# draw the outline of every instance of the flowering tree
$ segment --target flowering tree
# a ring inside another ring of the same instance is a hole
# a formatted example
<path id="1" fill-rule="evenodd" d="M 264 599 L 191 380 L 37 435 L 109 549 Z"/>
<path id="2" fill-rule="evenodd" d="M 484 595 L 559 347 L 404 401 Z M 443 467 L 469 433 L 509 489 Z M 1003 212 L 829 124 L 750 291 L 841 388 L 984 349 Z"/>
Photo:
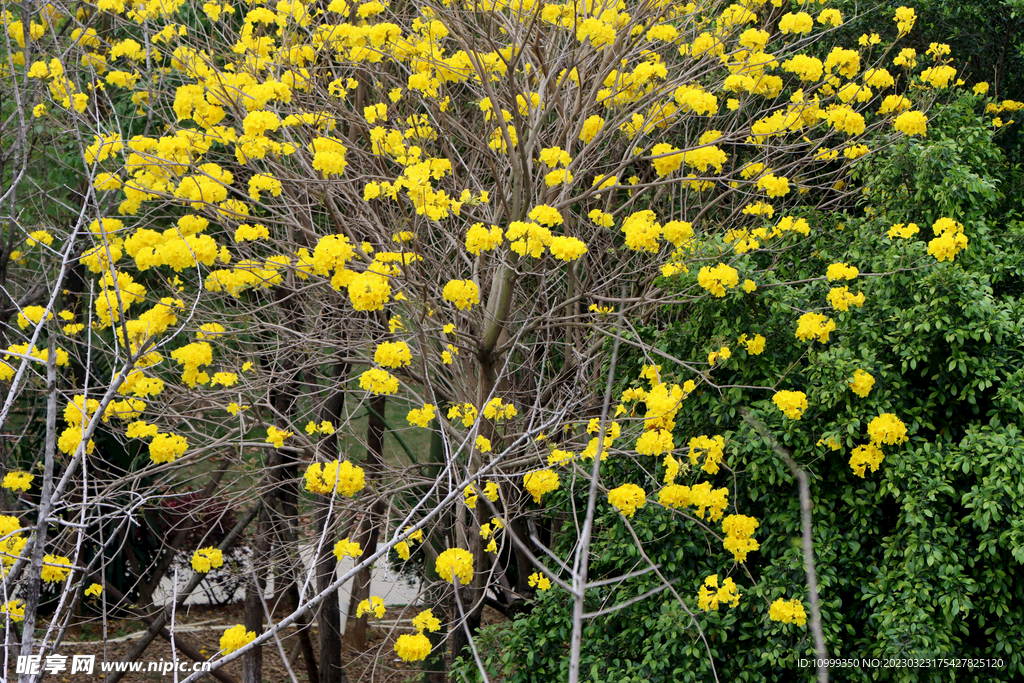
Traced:
<path id="1" fill-rule="evenodd" d="M 595 515 L 614 508 L 624 527 L 643 506 L 661 507 L 743 563 L 758 548 L 756 519 L 743 514 L 741 494 L 727 484 L 724 435 L 674 432 L 694 392 L 742 392 L 751 396 L 750 422 L 762 430 L 768 410 L 798 421 L 808 408 L 806 387 L 789 386 L 785 370 L 743 386 L 718 380 L 722 364 L 758 357 L 768 340 L 755 330 L 694 356 L 679 357 L 637 330 L 666 324 L 666 305 L 756 299 L 763 286 L 801 292 L 794 274 L 806 248 L 835 227 L 829 213 L 845 204 L 856 160 L 902 136 L 927 136 L 929 105 L 958 78 L 945 45 L 921 55 L 872 34 L 847 47 L 834 44 L 843 16 L 835 9 L 781 3 L 394 3 L 204 3 L 106 0 L 85 8 L 27 2 L 5 9 L 5 152 L 3 208 L 7 394 L 0 421 L 21 439 L 4 445 L 8 516 L 3 517 L 5 614 L 22 623 L 20 653 L 47 653 L 86 600 L 137 605 L 152 627 L 128 656 L 137 658 L 172 616 L 149 603 L 177 553 L 191 554 L 196 576 L 174 594 L 180 603 L 249 526 L 252 551 L 243 623 L 225 633 L 214 667 L 243 656 L 246 680 L 260 681 L 261 648 L 297 624 L 309 678 L 343 681 L 338 588 L 353 584 L 345 640 L 359 647 L 369 613 L 381 616 L 385 604 L 367 590 L 374 561 L 421 561 L 438 590 L 393 647 L 408 662 L 442 651 L 441 632 L 453 653 L 481 662 L 473 638 L 489 591 L 506 607 L 540 589 L 571 595 L 568 680 L 577 681 L 584 624 L 621 605 L 589 611 L 586 596 L 612 579 L 589 574 Z M 793 294 L 787 345 L 827 344 L 838 326 L 834 313 L 864 305 L 857 266 L 840 254 L 814 278 L 834 282 L 824 307 Z M 654 562 L 629 570 L 654 574 L 688 615 L 742 599 L 742 580 L 710 574 L 697 596 L 680 591 Z M 897 414 L 873 414 L 849 465 L 862 475 L 907 438 Z M 969 231 L 952 217 L 938 217 L 923 262 L 899 264 L 893 272 L 952 260 L 969 245 Z M 204 523 L 138 537 L 133 525 L 176 502 L 186 487 L 200 487 L 183 511 Z M 63 587 L 46 637 L 34 638 L 42 582 Z M 817 652 L 824 656 L 807 514 L 804 550 Z M 582 495 L 578 515 L 546 516 L 546 496 L 561 488 Z M 802 602 L 778 601 L 771 618 L 804 623 Z M 894 41 L 914 28 L 914 10 L 900 7 L 891 26 Z M 112 586 L 108 567 L 131 563 L 135 584 Z M 871 391 L 871 376 L 863 371 L 852 379 L 857 393 Z M 918 240 L 918 226 L 893 227 L 899 239 Z M 573 539 L 568 555 L 552 552 L 552 538 Z M 398 456 L 386 457 L 386 437 L 403 444 Z M 355 557 L 354 569 L 338 574 L 336 562 Z M 317 660 L 308 626 L 319 623 Z M 264 600 L 271 572 L 277 603 Z M 798 479 L 804 470 L 778 449 Z M 127 557 L 145 539 L 152 552 Z"/>

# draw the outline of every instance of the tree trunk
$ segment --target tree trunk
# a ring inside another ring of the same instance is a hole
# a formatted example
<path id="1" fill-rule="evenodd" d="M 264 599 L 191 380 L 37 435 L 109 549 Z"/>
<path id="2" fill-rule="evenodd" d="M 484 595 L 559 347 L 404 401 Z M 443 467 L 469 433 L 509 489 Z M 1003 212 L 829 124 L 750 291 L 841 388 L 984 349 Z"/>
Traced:
<path id="1" fill-rule="evenodd" d="M 365 469 L 369 485 L 380 478 L 384 466 L 383 457 L 383 444 L 385 429 L 384 415 L 386 408 L 386 395 L 372 397 L 369 403 Z M 359 603 L 370 597 L 371 568 L 367 567 L 359 571 L 353 582 L 345 631 L 345 643 L 359 652 L 364 649 L 367 629 L 367 615 L 356 619 L 355 615 Z M 376 546 L 379 534 L 378 521 L 384 510 L 383 502 L 377 499 L 362 521 L 357 539 L 365 554 L 373 552 Z"/>

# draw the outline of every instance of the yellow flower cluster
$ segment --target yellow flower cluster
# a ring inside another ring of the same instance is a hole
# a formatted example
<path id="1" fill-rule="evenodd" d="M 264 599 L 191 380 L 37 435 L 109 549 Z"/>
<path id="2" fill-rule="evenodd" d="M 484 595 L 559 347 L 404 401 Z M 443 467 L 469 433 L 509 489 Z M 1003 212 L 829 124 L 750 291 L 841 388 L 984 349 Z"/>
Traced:
<path id="1" fill-rule="evenodd" d="M 442 295 L 444 300 L 452 303 L 461 310 L 465 310 L 480 302 L 479 293 L 479 287 L 472 280 L 451 280 L 445 285 Z"/>
<path id="2" fill-rule="evenodd" d="M 919 232 L 919 228 L 915 223 L 905 224 L 899 223 L 893 225 L 889 230 L 887 234 L 889 238 L 899 237 L 904 239 L 908 239 Z"/>
<path id="3" fill-rule="evenodd" d="M 378 368 L 371 368 L 360 375 L 359 384 L 361 388 L 377 395 L 390 395 L 396 393 L 399 388 L 399 383 L 398 379 L 385 370 Z"/>
<path id="4" fill-rule="evenodd" d="M 553 238 L 550 230 L 535 223 L 516 221 L 510 224 L 505 236 L 509 240 L 512 251 L 521 256 L 528 255 L 533 258 L 541 258 L 544 248 L 550 244 Z"/>
<path id="5" fill-rule="evenodd" d="M 854 373 L 853 379 L 849 383 L 851 390 L 857 395 L 863 398 L 868 396 L 875 383 L 875 378 L 869 373 L 861 369 L 857 369 Z"/>
<path id="6" fill-rule="evenodd" d="M 2 483 L 2 487 L 12 491 L 28 491 L 31 486 L 35 476 L 27 472 L 16 472 L 10 472 L 5 475 Z"/>
<path id="7" fill-rule="evenodd" d="M 249 631 L 248 633 L 243 625 L 237 625 L 225 631 L 220 640 L 220 647 L 223 654 L 230 654 L 238 650 L 252 642 L 256 637 L 255 632 Z"/>
<path id="8" fill-rule="evenodd" d="M 222 567 L 224 563 L 222 551 L 216 548 L 210 547 L 196 550 L 191 559 L 191 565 L 195 571 L 202 573 L 209 573 L 212 569 Z"/>
<path id="9" fill-rule="evenodd" d="M 608 491 L 608 495 L 609 503 L 618 511 L 627 517 L 632 517 L 637 509 L 643 508 L 646 503 L 646 493 L 642 488 L 634 484 L 627 483 Z"/>
<path id="10" fill-rule="evenodd" d="M 856 267 L 850 266 L 845 263 L 834 263 L 827 267 L 826 278 L 831 281 L 844 280 L 851 280 L 859 276 L 859 271 Z"/>
<path id="11" fill-rule="evenodd" d="M 435 570 L 442 579 L 453 584 L 456 578 L 462 585 L 467 585 L 472 582 L 474 570 L 472 553 L 467 550 L 459 548 L 451 548 L 439 554 L 435 563 Z"/>
<path id="12" fill-rule="evenodd" d="M 863 478 L 868 467 L 874 472 L 879 468 L 884 458 L 884 453 L 881 448 L 883 444 L 894 445 L 908 441 L 906 425 L 894 413 L 884 413 L 872 419 L 867 428 L 869 443 L 857 447 L 852 451 L 849 463 L 854 473 Z"/>
<path id="13" fill-rule="evenodd" d="M 20 328 L 24 330 L 31 325 L 38 324 L 42 319 L 45 312 L 47 321 L 53 319 L 53 312 L 47 313 L 45 308 L 41 306 L 26 306 L 19 311 L 17 321 Z"/>
<path id="14" fill-rule="evenodd" d="M 790 191 L 788 178 L 780 176 L 778 177 L 772 174 L 767 174 L 758 179 L 757 184 L 758 189 L 763 190 L 769 197 L 773 198 L 785 196 Z"/>
<path id="15" fill-rule="evenodd" d="M 0 616 L 10 619 L 15 622 L 21 622 L 24 618 L 24 600 L 16 599 L 3 603 L 0 607 Z"/>
<path id="16" fill-rule="evenodd" d="M 187 439 L 183 436 L 171 433 L 157 433 L 153 439 L 149 446 L 149 452 L 152 462 L 157 463 L 169 463 L 174 461 L 186 451 L 188 447 Z"/>
<path id="17" fill-rule="evenodd" d="M 915 9 L 904 6 L 901 6 L 895 10 L 894 20 L 897 24 L 898 31 L 901 36 L 905 35 L 911 31 L 916 21 Z"/>
<path id="18" fill-rule="evenodd" d="M 365 476 L 362 468 L 354 465 L 348 461 L 341 462 L 334 460 L 326 463 L 313 463 L 307 469 L 304 476 L 306 490 L 317 494 L 330 495 L 336 491 L 342 495 L 349 497 L 353 496 L 365 487 Z"/>
<path id="19" fill-rule="evenodd" d="M 708 364 L 713 367 L 719 364 L 723 361 L 728 360 L 731 356 L 731 349 L 727 346 L 721 346 L 718 351 L 709 353 L 708 358 Z"/>
<path id="20" fill-rule="evenodd" d="M 21 529 L 21 524 L 17 517 L 12 516 L 0 515 L 0 540 L 0 562 L 0 566 L 9 566 L 13 564 L 19 556 L 27 541 L 27 539 L 17 532 Z"/>
<path id="21" fill-rule="evenodd" d="M 719 588 L 717 573 L 707 577 L 698 592 L 698 608 L 704 611 L 717 611 L 721 602 L 734 607 L 739 604 L 739 589 L 731 577 L 726 577 Z"/>
<path id="22" fill-rule="evenodd" d="M 720 298 L 726 296 L 725 288 L 735 288 L 739 283 L 738 271 L 730 266 L 720 263 L 714 267 L 702 267 L 698 273 L 698 284 L 703 288 L 707 290 L 714 296 Z"/>
<path id="23" fill-rule="evenodd" d="M 853 449 L 849 463 L 854 473 L 858 476 L 864 478 L 866 471 L 869 466 L 872 472 L 876 472 L 884 459 L 884 453 L 877 444 L 872 442 L 867 444 L 861 445 Z"/>
<path id="24" fill-rule="evenodd" d="M 782 34 L 796 33 L 797 34 L 805 34 L 810 32 L 813 28 L 813 19 L 807 12 L 799 12 L 797 13 L 787 13 L 783 15 L 779 21 L 778 28 Z"/>
<path id="25" fill-rule="evenodd" d="M 675 384 L 669 385 L 659 381 L 655 383 L 652 379 L 653 387 L 642 396 L 646 406 L 644 430 L 664 429 L 671 432 L 675 425 L 674 419 L 684 399 L 692 393 L 696 388 L 693 380 L 687 380 L 682 386 Z"/>
<path id="26" fill-rule="evenodd" d="M 432 648 L 429 638 L 425 635 L 421 633 L 415 634 L 403 634 L 398 637 L 395 643 L 394 649 L 398 655 L 403 661 L 412 662 L 425 660 L 430 653 Z"/>
<path id="27" fill-rule="evenodd" d="M 41 577 L 44 582 L 53 583 L 65 580 L 70 573 L 72 568 L 72 564 L 69 558 L 61 556 L 57 556 L 50 554 L 45 554 L 43 560 L 43 564 Z"/>
<path id="28" fill-rule="evenodd" d="M 313 140 L 309 145 L 309 150 L 313 155 L 312 167 L 328 176 L 334 175 L 341 176 L 347 165 L 345 156 L 347 149 L 342 142 L 333 138 L 320 137 Z"/>
<path id="29" fill-rule="evenodd" d="M 927 252 L 941 262 L 945 260 L 953 261 L 958 253 L 967 248 L 968 238 L 964 233 L 964 226 L 960 223 L 944 217 L 937 220 L 932 226 L 934 234 L 939 236 L 929 242 Z"/>
<path id="30" fill-rule="evenodd" d="M 556 259 L 564 261 L 572 261 L 581 257 L 587 253 L 587 248 L 584 242 L 574 237 L 554 236 L 548 246 L 550 252 Z"/>
<path id="31" fill-rule="evenodd" d="M 212 347 L 208 342 L 201 341 L 188 344 L 172 352 L 171 357 L 183 367 L 182 381 L 193 389 L 199 384 L 207 384 L 210 376 L 204 371 L 199 370 L 199 366 L 211 364 L 213 359 Z"/>
<path id="32" fill-rule="evenodd" d="M 361 618 L 365 613 L 373 612 L 377 618 L 382 618 L 386 611 L 385 605 L 382 598 L 375 596 L 370 596 L 369 598 L 361 601 L 357 607 L 356 618 Z"/>
<path id="33" fill-rule="evenodd" d="M 511 404 L 504 404 L 502 398 L 494 398 L 488 402 L 484 409 L 483 414 L 484 418 L 491 420 L 510 419 L 516 416 L 518 413 L 517 409 Z"/>
<path id="34" fill-rule="evenodd" d="M 523 478 L 523 483 L 524 487 L 533 497 L 535 503 L 540 504 L 543 494 L 559 489 L 559 477 L 557 473 L 547 469 L 527 472 Z"/>
<path id="35" fill-rule="evenodd" d="M 723 541 L 724 549 L 733 553 L 736 562 L 741 563 L 745 562 L 748 552 L 759 550 L 759 543 L 751 537 L 760 524 L 755 518 L 742 515 L 729 515 L 722 520 L 722 527 L 726 537 Z"/>
<path id="36" fill-rule="evenodd" d="M 467 232 L 465 242 L 467 250 L 474 255 L 478 255 L 483 252 L 493 250 L 502 243 L 504 234 L 501 228 L 493 225 L 489 230 L 481 223 L 476 223 L 470 227 Z"/>
<path id="37" fill-rule="evenodd" d="M 764 351 L 766 341 L 765 337 L 759 334 L 755 334 L 753 337 L 748 339 L 746 334 L 742 334 L 737 340 L 737 344 L 746 348 L 747 353 L 754 356 L 759 355 Z"/>
<path id="38" fill-rule="evenodd" d="M 425 630 L 434 632 L 440 629 L 440 620 L 433 615 L 430 609 L 421 612 L 414 617 L 412 621 L 414 629 L 421 633 Z"/>
<path id="39" fill-rule="evenodd" d="M 724 456 L 724 437 L 720 435 L 710 437 L 703 435 L 689 439 L 689 458 L 692 466 L 696 466 L 702 454 L 705 458 L 702 469 L 709 474 L 715 474 L 720 470 L 719 466 Z"/>
<path id="40" fill-rule="evenodd" d="M 96 399 L 86 399 L 81 395 L 76 395 L 65 407 L 63 412 L 64 420 L 68 425 L 58 438 L 58 449 L 68 455 L 73 454 L 82 442 L 84 425 L 90 421 L 100 405 Z M 86 453 L 91 454 L 95 446 L 91 438 L 86 447 Z"/>
<path id="41" fill-rule="evenodd" d="M 641 455 L 659 456 L 670 452 L 675 449 L 671 432 L 663 429 L 646 430 L 638 440 L 636 446 L 637 453 Z"/>
<path id="42" fill-rule="evenodd" d="M 656 252 L 659 247 L 659 239 L 662 232 L 662 228 L 654 212 L 650 210 L 643 210 L 632 214 L 624 220 L 621 229 L 625 236 L 625 244 L 630 250 L 637 251 Z"/>
<path id="43" fill-rule="evenodd" d="M 464 488 L 463 493 L 464 501 L 468 509 L 475 509 L 478 498 L 479 497 L 475 488 L 472 483 Z M 478 437 L 478 442 L 482 437 Z"/>
<path id="44" fill-rule="evenodd" d="M 829 340 L 830 333 L 836 329 L 836 325 L 834 320 L 822 314 L 811 312 L 807 312 L 800 316 L 795 334 L 796 338 L 803 341 L 812 341 L 816 339 L 826 344 Z"/>
<path id="45" fill-rule="evenodd" d="M 319 423 L 312 420 L 304 426 L 304 431 L 309 435 L 318 434 L 329 435 L 334 434 L 336 430 L 332 422 L 324 420 Z M 289 438 L 286 436 L 282 438 L 282 445 L 283 443 L 283 438 Z"/>
<path id="46" fill-rule="evenodd" d="M 410 348 L 407 343 L 400 341 L 396 342 L 383 342 L 377 346 L 375 351 L 374 362 L 384 367 L 393 368 L 402 367 L 411 365 L 412 357 Z"/>
<path id="47" fill-rule="evenodd" d="M 551 583 L 549 579 L 539 572 L 533 572 L 528 578 L 528 586 L 537 588 L 540 591 L 545 591 L 550 589 Z"/>
<path id="48" fill-rule="evenodd" d="M 371 264 L 371 268 L 361 273 L 350 277 L 345 274 L 350 272 L 339 270 L 332 280 L 332 287 L 336 282 L 339 287 L 346 286 L 345 281 L 338 276 L 347 276 L 347 285 L 350 300 L 355 311 L 370 311 L 381 310 L 390 297 L 391 293 L 391 287 L 387 276 L 374 270 L 380 264 Z"/>
<path id="49" fill-rule="evenodd" d="M 856 295 L 849 291 L 849 286 L 831 288 L 827 296 L 827 299 L 833 308 L 840 311 L 848 311 L 851 306 L 862 307 L 865 301 L 865 296 L 863 292 L 858 292 Z"/>
<path id="50" fill-rule="evenodd" d="M 410 410 L 407 415 L 407 420 L 409 424 L 423 428 L 427 427 L 431 421 L 435 419 L 436 415 L 435 408 L 432 404 L 424 404 L 422 408 L 414 409 Z"/>
<path id="51" fill-rule="evenodd" d="M 799 626 L 804 626 L 806 623 L 806 614 L 802 602 L 796 599 L 790 600 L 785 600 L 780 598 L 774 601 L 769 608 L 769 618 L 774 621 L 785 623 L 793 623 Z"/>
<path id="52" fill-rule="evenodd" d="M 872 419 L 867 428 L 868 435 L 873 443 L 892 445 L 908 441 L 906 425 L 895 414 L 886 412 Z"/>
<path id="53" fill-rule="evenodd" d="M 413 618 L 413 625 L 417 630 L 417 634 L 401 634 L 396 641 L 394 648 L 401 659 L 408 662 L 424 660 L 429 654 L 432 648 L 429 638 L 424 634 L 424 630 L 435 631 L 440 630 L 440 620 L 434 617 L 431 610 L 425 610 Z"/>
<path id="54" fill-rule="evenodd" d="M 909 136 L 919 135 L 923 136 L 927 136 L 927 117 L 923 112 L 917 111 L 907 111 L 898 115 L 893 121 L 893 125 L 895 129 Z"/>
<path id="55" fill-rule="evenodd" d="M 352 541 L 347 537 L 336 542 L 333 549 L 333 553 L 339 562 L 346 556 L 356 558 L 362 555 L 361 543 Z"/>
<path id="56" fill-rule="evenodd" d="M 806 395 L 804 392 L 782 390 L 777 392 L 772 399 L 773 403 L 781 410 L 786 417 L 797 420 L 801 419 L 803 412 L 807 409 L 808 405 Z"/>

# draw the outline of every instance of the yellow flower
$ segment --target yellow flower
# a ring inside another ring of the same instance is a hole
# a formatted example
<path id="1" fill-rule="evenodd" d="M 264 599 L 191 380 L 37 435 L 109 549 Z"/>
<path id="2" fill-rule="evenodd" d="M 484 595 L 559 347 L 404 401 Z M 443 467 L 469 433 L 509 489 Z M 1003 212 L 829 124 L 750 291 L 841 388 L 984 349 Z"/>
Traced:
<path id="1" fill-rule="evenodd" d="M 397 543 L 394 547 L 395 551 L 403 561 L 409 559 L 411 554 L 411 550 L 409 544 L 404 541 Z"/>
<path id="2" fill-rule="evenodd" d="M 469 509 L 475 509 L 478 497 L 475 487 L 472 485 L 468 485 L 463 489 L 464 502 Z"/>
<path id="3" fill-rule="evenodd" d="M 70 573 L 72 567 L 72 563 L 68 558 L 61 556 L 57 556 L 50 554 L 46 554 L 43 559 L 43 564 L 41 577 L 43 581 L 49 583 L 63 581 Z"/>
<path id="4" fill-rule="evenodd" d="M 880 447 L 874 443 L 864 444 L 853 449 L 849 463 L 854 473 L 861 478 L 865 477 L 866 468 L 870 466 L 872 472 L 876 471 L 884 459 L 884 454 Z"/>
<path id="5" fill-rule="evenodd" d="M 849 291 L 849 287 L 839 287 L 831 288 L 827 296 L 827 299 L 834 309 L 841 311 L 848 311 L 850 306 L 863 307 L 865 300 L 865 296 L 862 291 L 855 295 Z"/>
<path id="6" fill-rule="evenodd" d="M 913 223 L 907 224 L 898 223 L 893 225 L 889 230 L 887 234 L 889 238 L 899 237 L 905 239 L 907 239 L 920 232 L 918 225 Z"/>
<path id="7" fill-rule="evenodd" d="M 435 419 L 436 415 L 435 408 L 432 404 L 424 404 L 422 408 L 410 410 L 406 417 L 409 424 L 423 428 L 427 427 L 431 421 Z"/>
<path id="8" fill-rule="evenodd" d="M 773 397 L 772 401 L 783 413 L 787 417 L 797 420 L 801 419 L 803 412 L 807 409 L 808 405 L 805 392 L 785 391 L 778 391 Z"/>
<path id="9" fill-rule="evenodd" d="M 802 315 L 798 320 L 797 329 L 795 333 L 795 338 L 805 341 L 812 341 L 816 339 L 826 344 L 829 340 L 830 333 L 836 329 L 835 321 L 822 314 L 809 312 Z"/>
<path id="10" fill-rule="evenodd" d="M 363 469 L 348 461 L 340 462 L 336 460 L 325 463 L 312 463 L 305 472 L 305 487 L 307 491 L 320 494 L 329 495 L 336 491 L 347 497 L 352 497 L 365 487 L 365 478 Z"/>
<path id="11" fill-rule="evenodd" d="M 854 393 L 863 398 L 868 396 L 875 383 L 874 376 L 861 369 L 855 371 L 853 379 L 848 383 Z"/>
<path id="12" fill-rule="evenodd" d="M 480 302 L 479 293 L 479 288 L 472 280 L 451 280 L 445 286 L 442 293 L 443 299 L 452 303 L 461 310 L 465 310 Z"/>
<path id="13" fill-rule="evenodd" d="M 896 9 L 894 17 L 900 36 L 906 35 L 913 27 L 917 18 L 914 9 L 905 6 L 901 6 Z"/>
<path id="14" fill-rule="evenodd" d="M 628 517 L 632 517 L 637 509 L 644 507 L 646 500 L 646 495 L 644 490 L 636 485 L 628 483 L 614 489 L 609 490 L 608 494 L 609 502 L 622 514 Z"/>
<path id="15" fill-rule="evenodd" d="M 382 618 L 386 611 L 384 602 L 382 598 L 376 596 L 372 596 L 368 599 L 362 600 L 357 607 L 356 618 L 360 618 L 365 614 L 372 611 L 378 618 Z"/>
<path id="16" fill-rule="evenodd" d="M 435 564 L 435 569 L 438 575 L 444 580 L 452 584 L 456 578 L 462 585 L 467 585 L 472 582 L 474 570 L 472 553 L 467 550 L 459 548 L 451 548 L 441 553 L 437 558 Z"/>
<path id="17" fill-rule="evenodd" d="M 349 536 L 335 543 L 333 551 L 336 558 L 340 561 L 343 557 L 347 556 L 355 558 L 362 555 L 361 543 L 350 541 Z"/>
<path id="18" fill-rule="evenodd" d="M 895 414 L 886 412 L 872 419 L 867 428 L 868 433 L 872 443 L 892 445 L 908 441 L 906 425 Z"/>
<path id="19" fill-rule="evenodd" d="M 21 622 L 24 618 L 24 604 L 22 600 L 12 600 L 0 605 L 0 615 L 5 615 L 15 622 Z"/>
<path id="20" fill-rule="evenodd" d="M 898 131 L 911 136 L 916 135 L 927 136 L 927 116 L 923 113 L 919 111 L 907 111 L 897 116 L 893 121 L 893 125 Z"/>
<path id="21" fill-rule="evenodd" d="M 425 630 L 433 632 L 440 629 L 440 623 L 439 619 L 433 616 L 432 611 L 428 609 L 421 612 L 414 617 L 412 621 L 414 627 L 420 634 Z"/>
<path id="22" fill-rule="evenodd" d="M 794 34 L 805 34 L 810 32 L 813 28 L 813 20 L 811 16 L 805 12 L 787 13 L 782 16 L 777 27 L 782 34 L 796 33 Z"/>
<path id="23" fill-rule="evenodd" d="M 2 487 L 14 491 L 28 491 L 34 479 L 34 475 L 26 472 L 10 472 L 4 476 Z"/>
<path id="24" fill-rule="evenodd" d="M 778 621 L 784 623 L 794 623 L 799 626 L 804 626 L 806 622 L 806 613 L 802 604 L 799 600 L 785 600 L 780 598 L 774 601 L 771 605 L 769 611 L 769 618 L 774 621 Z"/>
<path id="25" fill-rule="evenodd" d="M 698 593 L 698 608 L 704 611 L 717 611 L 720 603 L 725 603 L 737 607 L 739 600 L 739 594 L 738 587 L 731 577 L 727 577 L 720 588 L 718 584 L 718 574 L 707 576 Z"/>
<path id="26" fill-rule="evenodd" d="M 714 267 L 702 267 L 698 274 L 698 284 L 703 288 L 707 290 L 714 296 L 720 298 L 726 296 L 725 287 L 732 288 L 736 287 L 739 282 L 738 273 L 735 269 L 725 264 L 720 263 Z"/>
<path id="27" fill-rule="evenodd" d="M 197 550 L 193 555 L 191 559 L 191 564 L 194 570 L 201 573 L 206 573 L 215 568 L 221 567 L 224 563 L 222 551 L 216 548 L 210 547 Z"/>
<path id="28" fill-rule="evenodd" d="M 385 370 L 378 368 L 371 368 L 361 374 L 359 383 L 361 388 L 370 392 L 376 395 L 390 395 L 396 393 L 399 388 L 399 380 L 395 377 Z"/>
<path id="29" fill-rule="evenodd" d="M 283 447 L 284 440 L 294 435 L 292 432 L 287 432 L 279 429 L 273 426 L 270 426 L 267 431 L 267 436 L 265 439 L 265 443 L 272 443 L 274 447 L 279 449 Z"/>
<path id="30" fill-rule="evenodd" d="M 741 515 L 729 515 L 723 519 L 722 524 L 723 531 L 726 535 L 723 544 L 724 549 L 733 553 L 735 561 L 739 563 L 745 562 L 748 552 L 759 550 L 759 543 L 751 537 L 759 525 L 758 521 L 752 517 Z"/>
<path id="31" fill-rule="evenodd" d="M 432 648 L 429 638 L 421 633 L 415 634 L 404 634 L 399 636 L 395 643 L 394 649 L 401 659 L 408 662 L 419 661 L 425 660 L 430 653 Z"/>
<path id="32" fill-rule="evenodd" d="M 523 481 L 524 487 L 533 497 L 535 503 L 539 504 L 543 495 L 559 488 L 559 477 L 557 473 L 550 470 L 545 469 L 529 472 L 524 475 Z"/>
<path id="33" fill-rule="evenodd" d="M 600 115 L 592 115 L 586 119 L 579 137 L 585 144 L 589 144 L 596 136 L 604 126 L 605 121 Z"/>
<path id="34" fill-rule="evenodd" d="M 97 583 L 93 583 L 83 591 L 85 596 L 96 597 L 100 596 L 102 592 L 102 586 Z"/>
<path id="35" fill-rule="evenodd" d="M 247 632 L 243 625 L 237 625 L 225 631 L 220 640 L 220 648 L 224 654 L 231 654 L 256 639 L 256 633 L 251 631 Z"/>
<path id="36" fill-rule="evenodd" d="M 541 591 L 549 590 L 551 586 L 550 580 L 545 576 L 539 572 L 535 572 L 528 577 L 528 582 L 529 586 L 534 587 Z"/>

